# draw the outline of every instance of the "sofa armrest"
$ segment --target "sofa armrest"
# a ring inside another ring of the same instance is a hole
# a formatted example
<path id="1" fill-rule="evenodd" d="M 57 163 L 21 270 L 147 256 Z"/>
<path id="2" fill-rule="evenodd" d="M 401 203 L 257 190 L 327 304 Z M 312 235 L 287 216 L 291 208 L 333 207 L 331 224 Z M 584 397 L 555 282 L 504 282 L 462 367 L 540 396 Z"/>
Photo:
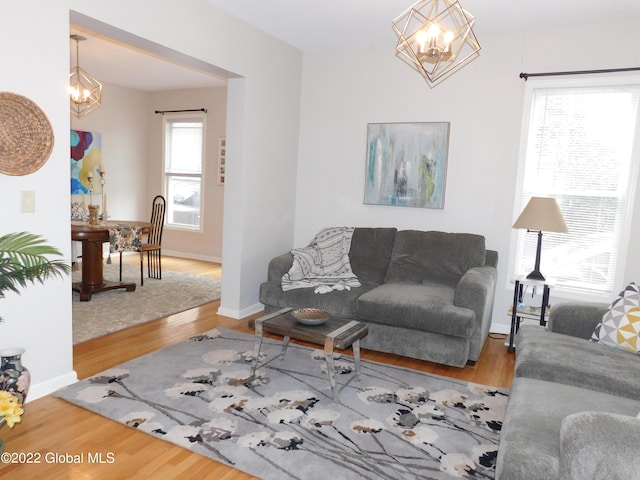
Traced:
<path id="1" fill-rule="evenodd" d="M 284 274 L 288 273 L 293 263 L 293 255 L 289 252 L 278 256 L 271 259 L 268 265 L 268 269 L 267 280 L 271 281 L 274 280 L 280 280 Z"/>
<path id="2" fill-rule="evenodd" d="M 464 307 L 470 309 L 475 312 L 475 328 L 470 341 L 469 360 L 473 362 L 478 360 L 490 328 L 495 294 L 495 289 L 497 277 L 497 272 L 496 268 L 489 266 L 471 268 L 465 273 L 456 287 L 454 297 L 454 305 L 458 307 Z"/>
<path id="3" fill-rule="evenodd" d="M 485 267 L 470 268 L 462 277 L 455 289 L 454 305 L 471 309 L 475 311 L 478 318 L 482 317 L 488 301 L 492 304 L 493 300 L 497 274 L 497 270 L 493 267 Z"/>
<path id="4" fill-rule="evenodd" d="M 564 334 L 586 339 L 590 339 L 595 328 L 602 319 L 609 306 L 603 303 L 588 303 L 567 302 L 560 303 L 552 307 L 547 328 L 552 332 Z"/>
<path id="5" fill-rule="evenodd" d="M 638 445 L 640 445 L 640 418 L 603 412 L 581 412 L 565 417 L 561 424 L 560 435 L 560 459 L 559 468 L 561 480 L 581 480 L 585 479 L 596 480 L 623 480 L 636 478 L 640 469 L 640 458 L 638 454 Z"/>
<path id="6" fill-rule="evenodd" d="M 487 266 L 497 268 L 498 260 L 498 252 L 494 250 L 486 250 L 486 255 L 485 266 Z"/>

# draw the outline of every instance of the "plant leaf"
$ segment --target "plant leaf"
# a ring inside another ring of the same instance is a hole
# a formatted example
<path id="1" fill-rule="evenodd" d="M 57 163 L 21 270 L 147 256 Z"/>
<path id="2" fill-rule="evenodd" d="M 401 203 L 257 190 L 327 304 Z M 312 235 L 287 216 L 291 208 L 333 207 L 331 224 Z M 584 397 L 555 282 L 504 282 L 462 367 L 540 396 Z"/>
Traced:
<path id="1" fill-rule="evenodd" d="M 57 259 L 50 260 L 46 255 L 61 256 L 61 252 L 56 248 L 46 244 L 46 240 L 41 236 L 26 232 L 18 232 L 4 235 L 0 237 L 0 298 L 4 298 L 4 292 L 8 290 L 18 293 L 20 288 L 26 287 L 28 283 L 43 283 L 48 278 L 57 276 L 62 277 L 70 272 L 70 265 L 63 260 Z"/>

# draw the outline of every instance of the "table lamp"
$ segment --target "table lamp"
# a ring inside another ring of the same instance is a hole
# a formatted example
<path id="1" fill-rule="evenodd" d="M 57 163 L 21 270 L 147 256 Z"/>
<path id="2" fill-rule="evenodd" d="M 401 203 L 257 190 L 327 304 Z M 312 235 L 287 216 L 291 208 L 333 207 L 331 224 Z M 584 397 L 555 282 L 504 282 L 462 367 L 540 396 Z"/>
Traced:
<path id="1" fill-rule="evenodd" d="M 545 277 L 540 273 L 540 260 L 543 231 L 565 233 L 568 231 L 567 227 L 557 202 L 554 198 L 542 197 L 532 197 L 518 218 L 513 225 L 513 228 L 520 229 L 526 229 L 528 233 L 537 231 L 538 235 L 535 265 L 534 270 L 526 277 L 528 279 L 545 281 Z"/>

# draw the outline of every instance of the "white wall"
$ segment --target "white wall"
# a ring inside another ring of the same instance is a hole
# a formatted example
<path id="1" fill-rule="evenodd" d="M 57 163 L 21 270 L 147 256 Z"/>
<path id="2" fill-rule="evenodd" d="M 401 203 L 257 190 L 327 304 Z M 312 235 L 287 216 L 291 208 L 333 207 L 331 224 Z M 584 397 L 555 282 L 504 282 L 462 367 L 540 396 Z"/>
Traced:
<path id="1" fill-rule="evenodd" d="M 520 72 L 561 71 L 637 66 L 640 62 L 638 50 L 625 47 L 638 44 L 639 19 L 629 21 L 542 32 L 519 33 L 479 37 L 482 48 L 480 57 L 434 89 L 430 89 L 418 74 L 393 55 L 393 47 L 354 52 L 327 52 L 304 55 L 301 124 L 294 245 L 306 245 L 320 227 L 341 225 L 376 226 L 478 233 L 486 236 L 487 248 L 499 251 L 499 278 L 493 321 L 495 331 L 507 331 L 509 320 L 506 313 L 512 295 L 507 267 L 513 220 L 518 213 L 513 211 L 525 82 L 518 77 Z M 390 122 L 441 122 L 452 122 L 444 210 L 363 205 L 367 123 Z M 628 264 L 628 279 L 640 280 L 639 254 L 633 254 L 633 264 Z M 638 244 L 640 209 L 636 209 L 633 246 Z"/>
<path id="2" fill-rule="evenodd" d="M 10 2 L 2 7 L 3 26 L 0 30 L 0 49 L 4 65 L 0 90 L 28 97 L 43 110 L 52 125 L 55 138 L 54 148 L 48 162 L 34 173 L 22 176 L 0 175 L 0 233 L 27 231 L 41 235 L 63 252 L 65 258 L 70 258 L 69 215 L 69 107 L 66 89 L 69 68 L 68 11 L 55 3 L 44 0 L 34 0 L 29 2 Z M 0 348 L 21 347 L 27 349 L 22 361 L 32 374 L 32 387 L 28 398 L 35 398 L 51 390 L 75 380 L 72 362 L 71 306 L 71 283 L 69 279 L 52 279 L 44 285 L 37 284 L 24 289 L 20 295 L 9 293 L 0 302 L 0 315 L 5 320 L 0 326 Z M 20 196 L 22 191 L 34 191 L 36 203 L 35 213 L 20 213 Z M 30 35 L 24 36 L 25 25 L 29 26 Z"/>
<path id="3" fill-rule="evenodd" d="M 98 132 L 102 134 L 102 162 L 106 170 L 105 179 L 105 191 L 108 197 L 107 207 L 109 216 L 114 219 L 123 220 L 135 220 L 148 219 L 150 215 L 149 208 L 151 201 L 147 193 L 147 147 L 149 103 L 148 94 L 136 90 L 107 83 L 103 83 L 102 107 L 80 118 L 71 116 L 71 129 Z M 100 200 L 95 202 L 101 204 Z"/>
<path id="4" fill-rule="evenodd" d="M 293 202 L 272 198 L 272 191 L 290 191 L 295 183 L 301 65 L 302 53 L 214 9 L 204 0 L 171 1 L 167 0 L 117 0 L 105 2 L 30 0 L 26 2 L 12 2 L 2 7 L 3 27 L 0 32 L 2 59 L 12 68 L 3 70 L 2 89 L 27 96 L 41 106 L 53 124 L 56 141 L 50 160 L 35 174 L 19 177 L 0 176 L 1 225 L 0 234 L 22 230 L 43 234 L 70 259 L 69 218 L 69 141 L 70 115 L 66 91 L 70 66 L 69 25 L 71 9 L 92 21 L 85 27 L 95 31 L 96 24 L 114 27 L 236 73 L 242 79 L 234 82 L 243 88 L 233 90 L 229 110 L 235 112 L 226 133 L 229 141 L 227 161 L 235 167 L 229 170 L 225 191 L 225 206 L 234 217 L 227 226 L 225 213 L 223 261 L 233 267 L 224 277 L 222 309 L 233 317 L 257 304 L 257 286 L 264 277 L 268 260 L 272 253 L 290 245 L 293 234 Z M 17 346 L 26 347 L 25 363 L 33 375 L 32 399 L 75 379 L 72 363 L 71 306 L 71 282 L 69 278 L 29 288 L 20 295 L 8 295 L 0 303 L 5 323 L 0 326 L 0 348 Z M 24 189 L 36 192 L 36 214 L 23 214 L 18 210 L 20 194 Z M 277 230 L 267 236 L 273 215 L 262 215 L 264 211 L 278 213 Z M 24 36 L 25 25 L 29 25 L 30 35 Z M 260 45 L 260 55 L 256 55 L 255 45 Z M 285 196 L 293 200 L 293 193 Z"/>

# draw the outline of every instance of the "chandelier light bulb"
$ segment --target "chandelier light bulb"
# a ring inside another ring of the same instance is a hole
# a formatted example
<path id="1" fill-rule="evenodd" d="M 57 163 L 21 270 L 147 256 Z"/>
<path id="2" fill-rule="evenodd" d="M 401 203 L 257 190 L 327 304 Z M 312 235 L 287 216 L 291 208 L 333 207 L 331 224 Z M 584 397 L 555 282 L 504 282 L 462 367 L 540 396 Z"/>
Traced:
<path id="1" fill-rule="evenodd" d="M 429 40 L 429 47 L 424 54 L 421 60 L 428 63 L 435 63 L 439 61 L 441 56 L 442 50 L 438 44 L 438 40 L 440 33 L 440 29 L 437 24 L 433 23 L 429 26 L 427 35 Z"/>
<path id="2" fill-rule="evenodd" d="M 449 31 L 444 34 L 443 40 L 444 38 L 444 48 L 442 52 L 441 57 L 443 61 L 450 61 L 452 57 L 451 44 L 454 38 L 454 32 Z"/>
<path id="3" fill-rule="evenodd" d="M 444 39 L 445 45 L 449 45 L 453 39 L 454 37 L 454 33 L 450 31 L 447 31 L 444 35 Z"/>
<path id="4" fill-rule="evenodd" d="M 437 24 L 432 23 L 429 27 L 428 31 L 428 35 L 431 41 L 432 41 L 436 40 L 439 35 L 440 31 L 440 29 Z"/>
<path id="5" fill-rule="evenodd" d="M 425 51 L 425 45 L 428 39 L 428 33 L 423 30 L 419 30 L 416 35 L 416 40 L 419 45 L 419 53 L 424 53 Z"/>

